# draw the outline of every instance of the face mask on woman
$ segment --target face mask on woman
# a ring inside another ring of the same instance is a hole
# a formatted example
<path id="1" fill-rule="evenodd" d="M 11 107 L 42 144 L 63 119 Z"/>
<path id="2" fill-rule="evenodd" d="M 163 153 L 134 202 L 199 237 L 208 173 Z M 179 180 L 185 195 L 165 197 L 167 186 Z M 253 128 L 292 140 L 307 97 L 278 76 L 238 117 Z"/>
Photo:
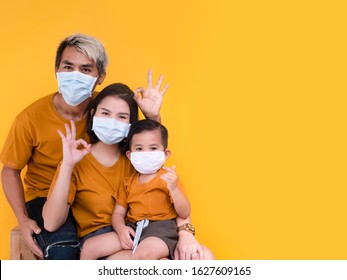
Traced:
<path id="1" fill-rule="evenodd" d="M 77 70 L 72 72 L 56 72 L 58 83 L 58 90 L 62 95 L 66 103 L 72 106 L 77 106 L 88 98 L 91 97 L 93 88 L 98 77 L 94 77 L 87 75 L 83 74 Z"/>
<path id="2" fill-rule="evenodd" d="M 162 151 L 153 151 L 151 152 L 131 152 L 130 156 L 130 160 L 132 164 L 139 173 L 144 174 L 152 174 L 159 170 L 163 165 L 165 161 L 165 153 Z"/>
<path id="3" fill-rule="evenodd" d="M 107 118 L 97 117 L 93 116 L 93 122 L 92 129 L 96 135 L 99 139 L 101 141 L 106 144 L 115 144 L 121 142 L 128 134 L 130 126 L 130 124 L 118 121 L 112 118 Z"/>

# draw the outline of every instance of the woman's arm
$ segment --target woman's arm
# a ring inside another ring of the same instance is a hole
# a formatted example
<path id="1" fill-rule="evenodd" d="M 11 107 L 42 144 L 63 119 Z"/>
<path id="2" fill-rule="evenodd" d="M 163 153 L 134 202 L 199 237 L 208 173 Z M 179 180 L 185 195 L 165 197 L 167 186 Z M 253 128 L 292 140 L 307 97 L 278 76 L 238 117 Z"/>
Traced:
<path id="1" fill-rule="evenodd" d="M 68 198 L 70 190 L 71 174 L 72 176 L 73 166 L 70 166 L 62 164 L 60 167 L 57 179 L 54 185 L 50 195 L 44 205 L 42 214 L 44 221 L 44 226 L 46 230 L 52 232 L 58 229 L 66 220 L 70 207 L 68 203 Z"/>
<path id="2" fill-rule="evenodd" d="M 85 141 L 81 139 L 75 140 L 76 134 L 75 122 L 71 121 L 71 128 L 65 123 L 66 136 L 58 129 L 58 133 L 61 137 L 63 145 L 63 159 L 60 167 L 57 172 L 58 172 L 57 179 L 52 187 L 53 188 L 43 208 L 43 212 L 44 226 L 47 231 L 55 231 L 65 222 L 70 206 L 68 203 L 68 198 L 70 190 L 71 178 L 75 164 L 81 160 L 85 155 L 89 153 L 91 149 L 91 145 L 86 143 Z M 84 148 L 79 149 L 80 145 Z"/>

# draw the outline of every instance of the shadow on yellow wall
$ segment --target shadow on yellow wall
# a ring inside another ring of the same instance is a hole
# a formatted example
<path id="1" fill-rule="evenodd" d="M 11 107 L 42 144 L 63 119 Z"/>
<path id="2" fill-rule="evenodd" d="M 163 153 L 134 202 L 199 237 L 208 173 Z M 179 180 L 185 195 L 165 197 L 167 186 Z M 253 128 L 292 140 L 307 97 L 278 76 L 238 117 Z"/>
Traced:
<path id="1" fill-rule="evenodd" d="M 147 68 L 152 67 L 156 77 L 162 72 L 170 85 L 162 110 L 163 121 L 170 131 L 170 146 L 174 153 L 168 164 L 175 164 L 188 192 L 192 205 L 192 217 L 197 229 L 197 239 L 212 249 L 218 259 L 345 259 L 347 250 L 345 217 L 346 179 L 346 150 L 345 113 L 346 95 L 345 72 L 346 58 L 344 28 L 346 21 L 342 1 L 331 1 L 327 4 L 310 1 L 305 2 L 249 1 L 139 1 L 135 4 L 122 1 L 103 1 L 95 17 L 95 1 L 60 1 L 59 6 L 37 0 L 18 4 L 17 0 L 6 4 L 6 11 L 0 19 L 2 42 L 0 46 L 0 75 L 2 83 L 0 145 L 2 145 L 15 115 L 33 101 L 57 89 L 54 73 L 54 57 L 57 44 L 70 33 L 81 32 L 95 36 L 105 43 L 110 59 L 107 77 L 103 86 L 113 82 L 124 82 L 133 88 L 145 84 Z M 9 259 L 9 231 L 17 222 L 3 194 L 1 194 L 0 235 L 0 259 Z"/>

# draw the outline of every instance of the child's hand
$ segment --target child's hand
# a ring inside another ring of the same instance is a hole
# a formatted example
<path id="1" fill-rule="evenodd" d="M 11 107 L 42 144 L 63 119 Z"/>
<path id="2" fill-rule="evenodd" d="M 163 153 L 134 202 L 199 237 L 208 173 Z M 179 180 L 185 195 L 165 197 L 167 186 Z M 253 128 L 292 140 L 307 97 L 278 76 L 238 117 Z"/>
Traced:
<path id="1" fill-rule="evenodd" d="M 177 180 L 178 178 L 176 172 L 176 167 L 174 166 L 172 166 L 172 168 L 167 167 L 163 167 L 164 170 L 169 171 L 166 173 L 161 175 L 161 178 L 165 181 L 167 182 L 167 188 L 171 191 L 175 190 L 177 187 Z"/>
<path id="2" fill-rule="evenodd" d="M 135 235 L 135 231 L 131 228 L 127 226 L 126 226 L 122 228 L 122 229 L 118 234 L 122 248 L 131 250 L 133 245 L 133 241 L 131 237 L 131 236 L 134 237 Z"/>

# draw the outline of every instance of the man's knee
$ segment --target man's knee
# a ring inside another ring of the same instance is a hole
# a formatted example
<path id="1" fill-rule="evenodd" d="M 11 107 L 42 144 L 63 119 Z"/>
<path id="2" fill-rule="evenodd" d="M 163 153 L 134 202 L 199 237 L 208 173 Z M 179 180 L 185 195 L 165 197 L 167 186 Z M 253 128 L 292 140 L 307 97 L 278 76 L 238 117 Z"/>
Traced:
<path id="1" fill-rule="evenodd" d="M 46 260 L 78 260 L 80 255 L 80 249 L 79 244 L 60 243 L 60 244 L 51 245 L 46 248 L 45 257 Z"/>

